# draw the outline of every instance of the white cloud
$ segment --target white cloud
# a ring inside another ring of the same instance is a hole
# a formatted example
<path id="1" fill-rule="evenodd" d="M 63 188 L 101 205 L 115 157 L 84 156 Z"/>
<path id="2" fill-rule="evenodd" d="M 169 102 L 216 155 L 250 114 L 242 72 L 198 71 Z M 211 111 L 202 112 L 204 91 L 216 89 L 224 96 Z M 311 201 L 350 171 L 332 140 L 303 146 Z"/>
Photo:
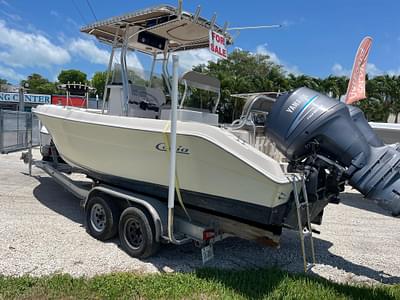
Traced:
<path id="1" fill-rule="evenodd" d="M 4 21 L 0 21 L 0 61 L 7 65 L 14 67 L 44 67 L 48 68 L 52 65 L 59 65 L 64 64 L 70 61 L 70 56 L 67 50 L 54 44 L 46 37 L 38 33 L 29 33 L 9 28 Z"/>
<path id="2" fill-rule="evenodd" d="M 351 70 L 345 69 L 341 64 L 337 63 L 336 63 L 332 66 L 331 70 L 332 74 L 336 76 L 350 76 Z"/>
<path id="3" fill-rule="evenodd" d="M 384 72 L 378 68 L 375 64 L 371 63 L 367 63 L 366 71 L 369 76 L 372 77 L 378 76 L 383 74 Z"/>
<path id="4" fill-rule="evenodd" d="M 4 66 L 0 66 L 0 78 L 4 78 L 10 81 L 18 82 L 19 81 L 25 78 L 25 76 L 16 72 L 14 69 L 5 67 Z"/>
<path id="5" fill-rule="evenodd" d="M 348 78 L 351 74 L 351 69 L 347 69 L 342 66 L 341 64 L 337 63 L 336 63 L 332 66 L 331 70 L 333 75 L 338 76 L 348 76 Z M 370 77 L 373 77 L 381 75 L 385 73 L 374 64 L 372 63 L 367 63 L 366 72 Z M 389 70 L 388 74 L 390 72 Z"/>
<path id="6" fill-rule="evenodd" d="M 127 66 L 133 68 L 134 68 L 142 73 L 143 73 L 143 66 L 137 56 L 134 52 L 129 52 L 127 55 L 127 60 L 126 58 Z M 119 55 L 118 51 L 117 54 L 118 55 Z"/>
<path id="7" fill-rule="evenodd" d="M 59 17 L 59 13 L 55 10 L 51 10 L 50 12 L 50 16 L 51 15 L 55 17 Z"/>
<path id="8" fill-rule="evenodd" d="M 285 20 L 281 22 L 281 25 L 285 27 L 288 27 L 296 24 L 296 22 L 289 20 Z"/>
<path id="9" fill-rule="evenodd" d="M 12 7 L 11 6 L 6 0 L 0 0 L 0 4 L 8 7 Z"/>
<path id="10" fill-rule="evenodd" d="M 13 21 L 21 21 L 22 19 L 18 14 L 14 14 L 7 12 L 3 10 L 1 10 L 2 15 L 3 14 L 7 17 Z"/>
<path id="11" fill-rule="evenodd" d="M 391 69 L 386 72 L 388 75 L 392 76 L 396 76 L 400 75 L 400 67 L 396 69 Z"/>
<path id="12" fill-rule="evenodd" d="M 208 49 L 195 49 L 197 50 L 192 50 L 181 52 L 177 52 L 174 54 L 178 55 L 179 59 L 179 71 L 181 72 L 185 72 L 191 70 L 195 66 L 197 66 L 201 64 L 206 64 L 210 61 L 216 62 L 218 59 L 218 57 L 210 52 Z M 162 56 L 158 54 L 157 58 L 162 58 Z M 170 58 L 170 63 L 172 60 L 172 58 Z"/>
<path id="13" fill-rule="evenodd" d="M 303 17 L 301 17 L 295 20 L 290 20 L 286 19 L 281 22 L 280 24 L 284 27 L 288 27 L 301 24 L 305 22 L 307 20 Z"/>
<path id="14" fill-rule="evenodd" d="M 45 38 L 50 39 L 51 37 L 48 33 L 37 28 L 33 24 L 29 23 L 26 25 L 25 23 L 24 28 L 32 34 L 34 34 L 45 37 Z"/>
<path id="15" fill-rule="evenodd" d="M 68 18 L 67 16 L 66 21 L 72 25 L 74 27 L 79 28 L 80 26 L 75 20 L 69 17 Z"/>
<path id="16" fill-rule="evenodd" d="M 208 49 L 199 49 L 197 50 L 192 50 L 184 52 L 177 52 L 177 53 L 179 57 L 179 66 L 182 71 L 187 71 L 200 64 L 206 64 L 209 62 L 207 61 L 212 61 L 216 62 L 218 59 L 218 57 L 210 52 Z"/>
<path id="17" fill-rule="evenodd" d="M 92 63 L 106 65 L 109 59 L 109 52 L 103 49 L 98 48 L 94 41 L 86 39 L 79 38 L 71 41 L 69 45 L 68 49 L 71 53 L 80 57 L 87 60 Z"/>
<path id="18" fill-rule="evenodd" d="M 256 47 L 256 53 L 258 54 L 265 55 L 269 56 L 270 60 L 274 63 L 283 67 L 286 72 L 291 73 L 296 75 L 301 74 L 301 72 L 298 67 L 299 66 L 294 65 L 291 65 L 280 59 L 276 53 L 267 49 L 267 44 L 263 44 Z"/>
<path id="19" fill-rule="evenodd" d="M 87 60 L 92 63 L 97 64 L 103 65 L 107 66 L 109 62 L 110 52 L 106 50 L 99 48 L 93 40 L 79 38 L 71 41 L 69 45 L 68 49 L 70 53 L 78 56 L 83 59 Z M 129 52 L 127 55 L 127 66 L 131 68 L 135 68 L 137 70 L 143 75 L 143 66 L 134 52 Z M 119 53 L 117 50 L 115 57 L 119 58 Z"/>
<path id="20" fill-rule="evenodd" d="M 265 55 L 269 56 L 270 60 L 274 63 L 280 65 L 282 65 L 282 63 L 277 54 L 267 49 L 267 44 L 263 44 L 265 45 L 261 45 L 257 46 L 256 51 L 256 53 L 261 55 Z"/>

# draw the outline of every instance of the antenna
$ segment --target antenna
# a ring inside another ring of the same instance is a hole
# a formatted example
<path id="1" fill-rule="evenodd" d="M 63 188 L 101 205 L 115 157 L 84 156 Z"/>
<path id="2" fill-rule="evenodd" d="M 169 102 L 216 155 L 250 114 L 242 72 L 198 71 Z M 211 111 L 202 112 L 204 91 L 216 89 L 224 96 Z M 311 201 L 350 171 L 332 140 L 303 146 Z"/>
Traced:
<path id="1" fill-rule="evenodd" d="M 211 28 L 213 29 L 214 26 L 216 21 L 216 17 L 217 17 L 216 13 L 214 13 L 211 20 L 210 25 Z"/>
<path id="2" fill-rule="evenodd" d="M 178 0 L 178 4 L 177 13 L 180 18 L 182 14 L 182 8 L 183 0 Z"/>
<path id="3" fill-rule="evenodd" d="M 194 22 L 196 23 L 198 20 L 201 10 L 201 6 L 199 6 L 201 5 L 197 6 L 194 16 Z"/>
<path id="4" fill-rule="evenodd" d="M 223 32 L 226 32 L 228 29 L 229 23 L 227 22 L 225 22 L 223 28 Z"/>
<path id="5" fill-rule="evenodd" d="M 243 30 L 260 29 L 267 29 L 280 28 L 283 26 L 280 24 L 272 24 L 274 25 L 269 25 L 251 26 L 237 27 L 233 27 L 227 28 L 228 31 L 233 30 Z"/>

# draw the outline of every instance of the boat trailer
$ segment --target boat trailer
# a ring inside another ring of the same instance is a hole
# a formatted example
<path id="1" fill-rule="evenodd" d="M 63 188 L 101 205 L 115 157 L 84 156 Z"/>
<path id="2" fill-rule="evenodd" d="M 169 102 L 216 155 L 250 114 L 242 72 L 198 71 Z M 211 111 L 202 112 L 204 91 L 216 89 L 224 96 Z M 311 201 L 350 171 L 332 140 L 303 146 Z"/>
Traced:
<path id="1" fill-rule="evenodd" d="M 125 251 L 133 257 L 146 258 L 157 252 L 160 243 L 172 243 L 178 245 L 194 242 L 196 246 L 201 248 L 202 260 L 204 264 L 214 257 L 213 244 L 226 238 L 234 236 L 244 239 L 257 241 L 265 245 L 279 247 L 279 235 L 267 230 L 238 221 L 192 209 L 187 209 L 182 205 L 175 208 L 175 196 L 180 194 L 176 179 L 176 151 L 168 151 L 170 161 L 168 195 L 167 203 L 156 198 L 122 189 L 100 182 L 93 181 L 89 186 L 80 184 L 67 175 L 73 173 L 85 173 L 84 171 L 59 162 L 54 148 L 51 152 L 53 156 L 52 161 L 33 160 L 31 147 L 21 157 L 29 166 L 29 174 L 31 175 L 32 166 L 36 166 L 44 171 L 68 191 L 81 200 L 81 204 L 86 216 L 86 224 L 89 234 L 100 240 L 107 240 L 119 233 L 121 244 Z M 305 273 L 306 271 L 315 264 L 315 258 L 308 199 L 306 189 L 305 176 L 299 173 L 288 174 L 288 179 L 292 182 L 298 222 L 298 229 Z M 166 133 L 169 149 L 176 149 L 176 133 L 178 98 L 178 56 L 173 55 L 172 94 L 170 130 Z M 143 228 L 142 236 L 134 241 L 128 241 L 127 231 L 138 230 L 138 227 Z M 306 236 L 310 239 L 312 263 L 308 265 L 305 245 Z M 302 224 L 302 211 L 306 213 L 306 229 Z M 109 226 L 108 230 L 103 230 L 105 226 Z M 131 247 L 135 242 L 138 247 Z M 298 190 L 300 183 L 300 193 Z"/>

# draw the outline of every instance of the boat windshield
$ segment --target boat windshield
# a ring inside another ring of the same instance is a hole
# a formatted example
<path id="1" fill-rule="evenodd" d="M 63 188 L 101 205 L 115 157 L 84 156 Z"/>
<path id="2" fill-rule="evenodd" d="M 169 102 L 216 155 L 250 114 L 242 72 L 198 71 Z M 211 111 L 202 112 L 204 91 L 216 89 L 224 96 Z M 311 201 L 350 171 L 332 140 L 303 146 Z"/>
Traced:
<path id="1" fill-rule="evenodd" d="M 166 92 L 166 86 L 164 82 L 161 74 L 155 72 L 151 73 L 151 72 L 142 68 L 129 66 L 127 69 L 128 82 L 137 86 L 156 88 L 160 89 L 164 92 Z M 112 71 L 111 78 L 111 84 L 122 84 L 123 82 L 121 66 L 120 64 L 115 64 Z"/>

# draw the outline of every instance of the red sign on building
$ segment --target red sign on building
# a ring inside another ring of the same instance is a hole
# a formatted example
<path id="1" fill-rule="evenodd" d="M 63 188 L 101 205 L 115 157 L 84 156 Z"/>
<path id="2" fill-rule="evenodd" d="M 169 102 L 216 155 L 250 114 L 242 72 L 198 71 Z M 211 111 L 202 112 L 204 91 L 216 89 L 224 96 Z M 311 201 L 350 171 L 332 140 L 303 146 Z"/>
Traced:
<path id="1" fill-rule="evenodd" d="M 67 96 L 65 95 L 53 95 L 52 98 L 51 103 L 55 105 L 69 106 L 80 107 L 86 107 L 86 101 L 85 97 L 74 96 L 70 97 L 72 96 L 69 97 L 69 101 L 67 101 Z"/>

